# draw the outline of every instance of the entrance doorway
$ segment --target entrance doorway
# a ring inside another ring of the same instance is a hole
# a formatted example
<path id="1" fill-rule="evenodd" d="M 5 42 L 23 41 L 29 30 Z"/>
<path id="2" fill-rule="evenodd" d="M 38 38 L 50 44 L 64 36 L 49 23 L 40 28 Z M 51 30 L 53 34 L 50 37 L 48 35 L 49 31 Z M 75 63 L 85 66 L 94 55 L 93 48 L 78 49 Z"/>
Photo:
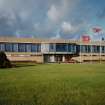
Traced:
<path id="1" fill-rule="evenodd" d="M 71 61 L 73 56 L 74 55 L 66 54 L 45 54 L 43 55 L 44 59 L 44 62 L 47 63 L 57 63 L 58 61 L 58 63 L 62 62 L 66 63 Z"/>
<path id="2" fill-rule="evenodd" d="M 62 62 L 63 60 L 62 61 L 63 57 L 62 55 L 56 55 L 55 57 L 55 61 L 58 62 Z"/>

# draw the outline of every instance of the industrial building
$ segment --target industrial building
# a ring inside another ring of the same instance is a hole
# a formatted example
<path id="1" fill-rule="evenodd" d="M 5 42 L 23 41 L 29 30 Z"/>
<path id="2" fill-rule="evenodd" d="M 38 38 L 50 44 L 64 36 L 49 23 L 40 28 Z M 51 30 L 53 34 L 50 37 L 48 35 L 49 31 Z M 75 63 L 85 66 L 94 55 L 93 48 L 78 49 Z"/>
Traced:
<path id="1" fill-rule="evenodd" d="M 60 62 L 64 63 L 79 62 L 100 61 L 105 61 L 105 41 L 94 41 L 88 42 L 86 43 L 80 40 L 74 40 L 54 39 L 42 39 L 28 38 L 24 38 L 6 37 L 0 37 L 0 51 L 4 51 L 9 59 L 12 61 L 26 61 L 30 62 L 45 63 L 53 63 Z"/>

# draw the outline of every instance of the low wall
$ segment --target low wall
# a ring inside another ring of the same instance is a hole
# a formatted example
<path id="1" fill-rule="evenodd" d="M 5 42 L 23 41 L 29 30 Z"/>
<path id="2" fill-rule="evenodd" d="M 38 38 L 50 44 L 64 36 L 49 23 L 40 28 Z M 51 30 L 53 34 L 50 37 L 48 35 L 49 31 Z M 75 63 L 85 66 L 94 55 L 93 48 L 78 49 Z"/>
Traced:
<path id="1" fill-rule="evenodd" d="M 30 62 L 43 63 L 43 56 L 41 55 L 19 55 L 21 54 L 15 55 L 16 54 L 12 55 L 9 54 L 9 56 L 7 53 L 7 56 L 10 61 L 14 61 L 19 62 L 17 61 L 23 62 L 21 61 L 25 62 L 25 61 L 29 62 L 30 60 Z"/>
<path id="2" fill-rule="evenodd" d="M 79 62 L 92 61 L 101 61 L 99 60 L 105 61 L 105 56 L 99 56 L 101 55 L 93 56 L 82 56 L 84 55 L 80 56 L 71 58 Z"/>

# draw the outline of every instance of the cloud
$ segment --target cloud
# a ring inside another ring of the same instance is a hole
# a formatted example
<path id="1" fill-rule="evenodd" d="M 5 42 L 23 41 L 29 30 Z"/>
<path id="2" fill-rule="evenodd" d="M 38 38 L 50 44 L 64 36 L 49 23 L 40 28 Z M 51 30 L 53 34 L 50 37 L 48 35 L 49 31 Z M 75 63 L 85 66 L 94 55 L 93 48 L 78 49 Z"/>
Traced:
<path id="1" fill-rule="evenodd" d="M 60 13 L 59 12 L 55 6 L 56 5 L 52 5 L 50 9 L 49 9 L 47 14 L 49 19 L 54 22 L 57 22 L 58 21 L 60 17 Z"/>
<path id="2" fill-rule="evenodd" d="M 100 10 L 99 18 L 102 18 L 104 21 L 104 11 L 105 13 L 104 7 L 100 7 L 95 8 L 95 4 L 94 6 L 91 1 L 77 0 L 44 0 L 44 2 L 41 0 L 0 0 L 0 35 L 17 36 L 33 37 L 50 38 L 65 38 L 65 37 L 69 38 L 69 35 L 71 38 L 72 34 L 74 36 L 77 34 L 81 34 L 84 32 L 86 32 L 86 29 L 90 27 L 87 25 L 91 23 L 94 27 L 94 24 L 98 23 L 100 21 L 96 21 L 96 17 L 97 10 L 99 14 L 99 11 Z"/>
<path id="3" fill-rule="evenodd" d="M 21 11 L 19 14 L 20 17 L 22 21 L 27 21 L 29 19 L 30 13 L 24 10 L 25 11 Z"/>
<path id="4" fill-rule="evenodd" d="M 56 23 L 57 21 L 57 23 L 61 21 L 63 20 L 61 19 L 64 19 L 68 12 L 69 11 L 70 12 L 73 8 L 73 6 L 71 10 L 70 10 L 69 6 L 71 6 L 75 3 L 77 3 L 72 1 L 72 0 L 71 1 L 67 0 L 59 0 L 61 1 L 57 4 L 56 5 L 56 1 L 55 4 L 51 4 L 51 5 L 47 12 L 47 16 L 49 20 Z"/>
<path id="5" fill-rule="evenodd" d="M 56 33 L 53 32 L 56 31 L 61 28 L 61 24 L 63 20 L 64 21 L 67 16 L 68 10 L 69 12 L 76 6 L 73 6 L 77 3 L 76 1 L 78 0 L 58 0 L 60 1 L 54 0 L 45 0 L 43 3 L 42 0 L 28 0 L 30 1 L 22 0 L 0 0 L 0 15 L 2 18 L 0 21 L 2 23 L 0 26 L 2 28 L 0 32 L 2 34 L 10 34 L 10 36 L 15 35 L 17 36 L 17 32 L 19 34 L 32 34 L 29 36 L 34 35 L 36 38 L 36 34 L 39 37 L 49 37 L 56 36 Z M 71 8 L 71 9 L 69 8 L 70 6 Z"/>
<path id="6" fill-rule="evenodd" d="M 16 21 L 15 19 L 16 19 L 14 15 L 13 16 L 12 12 L 8 12 L 6 13 L 0 12 L 0 36 L 13 36 L 14 31 L 15 29 L 14 25 Z"/>
<path id="7" fill-rule="evenodd" d="M 69 33 L 73 32 L 74 28 L 73 27 L 70 23 L 66 22 L 63 22 L 61 26 L 63 32 L 65 33 Z"/>
<path id="8" fill-rule="evenodd" d="M 63 34 L 67 35 L 65 34 L 69 35 L 72 34 L 70 35 L 74 34 L 79 33 L 79 31 L 83 29 L 83 27 L 87 27 L 89 25 L 85 22 L 82 22 L 78 24 L 72 24 L 69 22 L 65 21 L 63 22 L 62 22 L 61 26 L 61 30 L 63 33 Z"/>

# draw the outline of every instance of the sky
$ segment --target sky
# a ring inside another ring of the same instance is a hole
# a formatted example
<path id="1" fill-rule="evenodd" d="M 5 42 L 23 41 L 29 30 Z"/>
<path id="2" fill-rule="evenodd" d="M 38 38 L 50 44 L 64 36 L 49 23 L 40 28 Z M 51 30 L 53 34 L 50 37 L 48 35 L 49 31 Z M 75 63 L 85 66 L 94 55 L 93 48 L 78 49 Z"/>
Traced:
<path id="1" fill-rule="evenodd" d="M 102 30 L 100 34 L 101 36 L 105 38 L 105 12 L 105 0 L 0 0 L 0 36 L 2 36 L 7 37 L 5 36 L 14 37 L 21 37 L 42 38 L 57 39 L 61 38 L 66 39 L 78 39 L 83 35 L 90 35 L 92 39 L 100 40 L 99 39 L 100 35 L 94 35 L 92 28 L 96 27 L 100 27 Z"/>

